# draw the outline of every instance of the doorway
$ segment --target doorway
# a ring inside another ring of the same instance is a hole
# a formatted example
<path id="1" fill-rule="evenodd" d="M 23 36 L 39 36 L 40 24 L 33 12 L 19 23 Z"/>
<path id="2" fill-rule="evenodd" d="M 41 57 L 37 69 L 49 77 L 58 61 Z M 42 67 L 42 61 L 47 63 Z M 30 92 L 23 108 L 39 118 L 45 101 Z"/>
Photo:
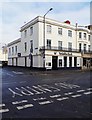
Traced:
<path id="1" fill-rule="evenodd" d="M 55 69 L 53 70 L 57 69 L 57 64 L 58 56 L 52 56 L 52 69 Z"/>
<path id="2" fill-rule="evenodd" d="M 69 67 L 72 67 L 72 57 L 69 57 Z"/>
<path id="3" fill-rule="evenodd" d="M 67 67 L 67 57 L 64 57 L 64 67 Z"/>

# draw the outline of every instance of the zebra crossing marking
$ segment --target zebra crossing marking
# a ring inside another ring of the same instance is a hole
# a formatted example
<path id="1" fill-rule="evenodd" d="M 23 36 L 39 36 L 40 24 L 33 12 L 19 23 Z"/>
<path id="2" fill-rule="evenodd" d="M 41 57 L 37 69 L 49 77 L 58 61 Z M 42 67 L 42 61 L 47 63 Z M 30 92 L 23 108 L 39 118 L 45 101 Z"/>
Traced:
<path id="1" fill-rule="evenodd" d="M 27 104 L 25 105 L 16 107 L 18 108 L 16 109 L 20 110 L 28 108 L 33 107 L 33 104 Z"/>

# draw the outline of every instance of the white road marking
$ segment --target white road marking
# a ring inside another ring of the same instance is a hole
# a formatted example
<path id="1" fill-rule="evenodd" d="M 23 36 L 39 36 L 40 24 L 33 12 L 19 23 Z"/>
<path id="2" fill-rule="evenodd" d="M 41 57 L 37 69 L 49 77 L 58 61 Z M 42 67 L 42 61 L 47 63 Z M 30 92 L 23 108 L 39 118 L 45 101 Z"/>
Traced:
<path id="1" fill-rule="evenodd" d="M 28 86 L 27 87 L 27 88 L 35 92 L 35 94 L 42 94 L 44 92 L 40 92 Z"/>
<path id="2" fill-rule="evenodd" d="M 74 93 L 72 92 L 67 92 L 69 93 L 63 93 L 66 95 L 70 95 Z"/>
<path id="3" fill-rule="evenodd" d="M 88 88 L 87 90 L 92 90 L 92 88 Z"/>
<path id="4" fill-rule="evenodd" d="M 76 92 L 84 92 L 86 90 L 79 90 Z"/>
<path id="5" fill-rule="evenodd" d="M 49 92 L 53 92 L 52 91 L 40 85 L 37 86 L 44 90 Z"/>
<path id="6" fill-rule="evenodd" d="M 53 90 L 55 92 L 59 91 L 61 90 L 57 88 L 46 84 L 43 84 L 45 85 L 41 85 L 43 86 Z"/>
<path id="7" fill-rule="evenodd" d="M 12 77 L 14 77 L 14 75 L 8 73 L 6 74 Z"/>
<path id="8" fill-rule="evenodd" d="M 52 103 L 54 101 L 46 101 L 42 102 L 39 102 L 40 105 L 43 105 Z"/>
<path id="9" fill-rule="evenodd" d="M 18 93 L 14 91 L 10 88 L 7 89 L 10 89 L 8 90 L 14 94 L 12 96 L 14 99 L 15 95 L 22 96 L 24 95 Z"/>
<path id="10" fill-rule="evenodd" d="M 70 98 L 66 97 L 62 97 L 64 98 L 59 98 L 56 100 L 60 101 L 65 100 Z"/>
<path id="11" fill-rule="evenodd" d="M 0 108 L 1 107 L 5 106 L 5 104 L 0 104 Z"/>
<path id="12" fill-rule="evenodd" d="M 75 97 L 80 97 L 82 95 L 80 94 L 76 94 L 78 95 L 73 95 L 70 97 L 77 98 Z"/>
<path id="13" fill-rule="evenodd" d="M 55 83 L 55 85 L 56 85 L 63 88 L 68 89 L 77 88 L 78 87 L 79 88 L 81 86 L 70 84 L 63 82 L 65 83 Z"/>
<path id="14" fill-rule="evenodd" d="M 26 104 L 28 105 L 18 106 L 17 109 L 19 110 L 27 108 L 33 107 L 33 104 Z"/>
<path id="15" fill-rule="evenodd" d="M 22 90 L 22 93 L 26 95 L 26 93 L 24 92 L 25 90 L 27 93 L 28 91 L 29 95 L 34 95 L 34 93 L 33 93 L 27 89 L 23 87 L 20 87 L 24 90 L 23 92 Z"/>
<path id="16" fill-rule="evenodd" d="M 23 74 L 23 72 L 21 72 L 11 71 L 15 74 Z"/>
<path id="17" fill-rule="evenodd" d="M 90 92 L 86 92 L 83 94 L 87 95 L 92 93 L 91 91 Z"/>
<path id="18" fill-rule="evenodd" d="M 62 96 L 59 94 L 57 95 L 52 95 L 49 97 L 53 98 L 56 98 Z"/>
<path id="19" fill-rule="evenodd" d="M 43 90 L 36 86 L 31 86 L 36 89 L 37 89 L 42 92 L 46 93 L 47 92 Z"/>
<path id="20" fill-rule="evenodd" d="M 62 85 L 62 83 L 55 83 L 56 86 L 59 86 L 63 88 L 68 89 L 67 87 Z"/>
<path id="21" fill-rule="evenodd" d="M 9 112 L 9 109 L 2 109 L 1 108 L 0 113 Z"/>
<path id="22" fill-rule="evenodd" d="M 47 98 L 43 97 L 40 97 L 42 98 L 33 98 L 34 101 L 41 100 L 45 100 Z"/>
<path id="23" fill-rule="evenodd" d="M 27 100 L 23 100 L 21 101 L 17 101 L 11 103 L 15 105 L 18 104 L 28 102 Z"/>

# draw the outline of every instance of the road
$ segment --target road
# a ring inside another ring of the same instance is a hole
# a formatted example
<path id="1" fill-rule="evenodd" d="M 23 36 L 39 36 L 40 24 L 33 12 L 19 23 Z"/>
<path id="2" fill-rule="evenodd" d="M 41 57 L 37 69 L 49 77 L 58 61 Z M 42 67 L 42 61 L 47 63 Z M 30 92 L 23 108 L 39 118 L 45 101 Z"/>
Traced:
<path id="1" fill-rule="evenodd" d="M 28 69 L 18 68 L 11 68 L 7 67 L 2 69 L 2 104 L 0 104 L 0 114 L 2 114 L 2 118 L 4 119 L 9 118 L 10 119 L 17 118 L 15 119 L 29 118 L 33 120 L 33 118 L 90 118 L 92 115 L 91 107 L 90 106 L 92 99 L 92 88 L 91 84 L 92 76 L 92 71 L 70 70 L 71 71 L 65 70 L 45 71 L 33 71 Z"/>

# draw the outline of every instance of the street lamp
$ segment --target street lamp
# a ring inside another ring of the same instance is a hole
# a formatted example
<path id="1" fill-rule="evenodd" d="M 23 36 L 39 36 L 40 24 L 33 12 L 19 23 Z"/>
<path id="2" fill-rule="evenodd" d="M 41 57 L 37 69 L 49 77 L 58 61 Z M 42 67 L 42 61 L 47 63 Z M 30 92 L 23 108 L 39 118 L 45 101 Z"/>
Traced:
<path id="1" fill-rule="evenodd" d="M 43 54 L 43 66 L 45 69 L 45 18 L 48 13 L 52 10 L 54 9 L 52 8 L 50 8 L 46 13 L 45 15 L 44 13 L 43 20 L 44 18 L 43 23 L 44 23 L 43 28 L 44 32 L 43 33 L 43 41 L 44 39 L 43 43 L 44 43 L 43 51 L 44 49 Z"/>

